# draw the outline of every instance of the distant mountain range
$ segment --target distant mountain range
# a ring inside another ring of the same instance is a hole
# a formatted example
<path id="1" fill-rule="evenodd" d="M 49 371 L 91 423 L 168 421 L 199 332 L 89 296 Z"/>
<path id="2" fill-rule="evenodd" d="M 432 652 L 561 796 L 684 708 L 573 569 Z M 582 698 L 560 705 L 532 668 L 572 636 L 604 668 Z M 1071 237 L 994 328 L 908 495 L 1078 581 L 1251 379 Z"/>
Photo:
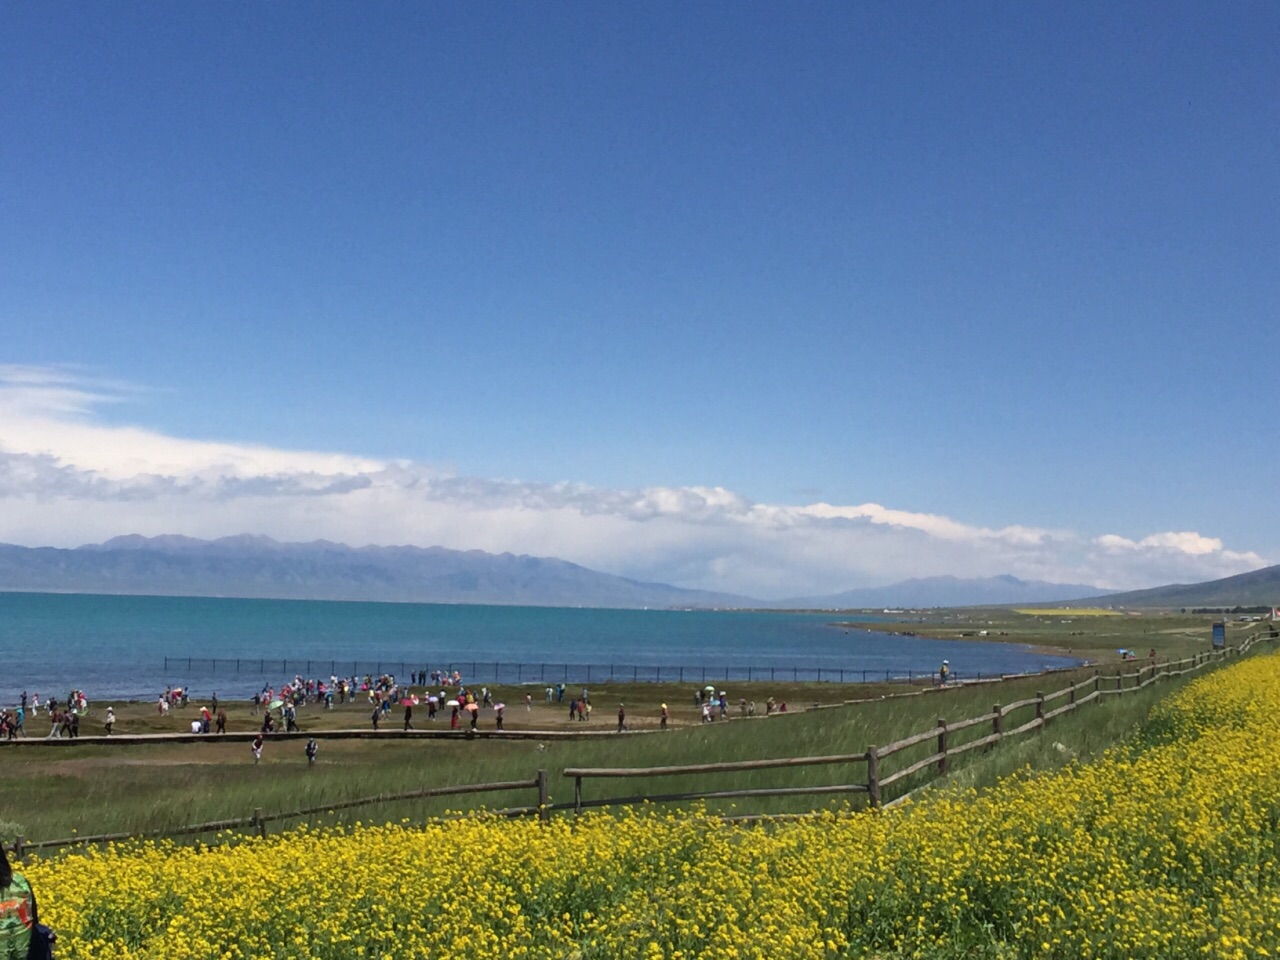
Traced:
<path id="1" fill-rule="evenodd" d="M 1178 584 L 1102 596 L 1082 594 L 1083 602 L 1093 599 L 1111 606 L 1158 608 L 1226 607 L 1243 606 L 1280 606 L 1280 565 L 1274 565 L 1245 573 L 1207 582 L 1192 584 Z"/>
<path id="2" fill-rule="evenodd" d="M 769 606 L 814 609 L 913 608 L 971 606 L 996 606 L 1061 601 L 1086 594 L 1099 594 L 1096 586 L 1073 584 L 1060 584 L 1041 581 L 1026 581 L 1010 575 L 965 579 L 948 576 L 911 579 L 887 586 L 856 589 L 826 596 L 792 598 L 774 603 Z"/>
<path id="3" fill-rule="evenodd" d="M 71 549 L 0 545 L 0 591 L 63 592 L 140 595 L 216 596 L 282 599 L 350 600 L 634 608 L 860 609 L 1024 605 L 1064 602 L 1156 607 L 1267 605 L 1280 602 L 1280 565 L 1204 584 L 1176 585 L 1126 593 L 1108 593 L 1088 585 L 1026 581 L 1010 575 L 969 579 L 948 576 L 914 579 L 882 587 L 855 589 L 835 594 L 764 601 L 740 595 L 687 589 L 606 574 L 555 558 L 407 546 L 370 546 L 355 548 L 334 542 L 282 543 L 263 536 L 239 535 L 210 541 L 175 535 L 151 537 L 132 535 Z"/>
<path id="4" fill-rule="evenodd" d="M 350 600 L 634 608 L 739 607 L 756 605 L 747 597 L 678 588 L 609 575 L 554 558 L 406 546 L 371 546 L 356 548 L 333 542 L 281 543 L 267 537 L 243 535 L 209 541 L 180 536 L 146 537 L 131 535 L 73 549 L 0 546 L 0 590 L 11 591 L 297 599 Z"/>

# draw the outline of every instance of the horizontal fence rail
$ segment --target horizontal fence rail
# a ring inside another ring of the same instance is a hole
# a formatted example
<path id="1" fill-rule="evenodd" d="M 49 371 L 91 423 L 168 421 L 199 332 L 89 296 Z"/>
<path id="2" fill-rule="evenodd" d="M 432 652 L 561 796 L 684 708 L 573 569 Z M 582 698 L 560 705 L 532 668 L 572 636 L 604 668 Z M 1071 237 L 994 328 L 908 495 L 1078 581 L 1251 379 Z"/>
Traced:
<path id="1" fill-rule="evenodd" d="M 516 809 L 522 812 L 538 813 L 545 820 L 549 811 L 547 770 L 539 770 L 533 779 L 512 781 L 454 785 L 378 795 L 317 805 L 296 810 L 268 814 L 256 808 L 251 815 L 141 833 L 120 833 L 79 836 L 42 841 L 30 842 L 19 836 L 10 848 L 20 859 L 25 852 L 122 841 L 177 837 L 242 829 L 247 829 L 265 838 L 269 823 L 373 805 L 418 799 L 535 789 L 537 793 L 537 805 Z"/>
<path id="2" fill-rule="evenodd" d="M 582 781 L 588 778 L 626 778 L 716 774 L 732 772 L 824 765 L 861 763 L 866 761 L 867 754 L 799 757 L 689 765 L 630 768 L 566 768 L 562 775 L 575 781 L 573 810 L 580 813 L 584 808 L 611 805 L 626 805 L 644 802 L 675 802 L 696 800 L 832 793 L 865 792 L 867 786 L 863 783 L 811 787 L 757 788 L 735 790 L 701 791 L 598 800 L 583 800 Z"/>
<path id="3" fill-rule="evenodd" d="M 935 728 L 914 733 L 884 746 L 870 746 L 865 753 L 781 758 L 670 766 L 615 768 L 565 768 L 561 775 L 574 780 L 574 798 L 572 802 L 550 803 L 547 771 L 541 768 L 533 779 L 428 788 L 327 803 L 290 811 L 269 814 L 257 809 L 250 815 L 143 833 L 123 833 L 82 836 L 34 842 L 19 837 L 8 847 L 19 859 L 28 852 L 99 843 L 246 830 L 265 836 L 268 823 L 391 802 L 459 795 L 537 790 L 536 804 L 494 811 L 499 816 L 538 816 L 545 821 L 551 812 L 650 803 L 814 795 L 867 794 L 871 807 L 892 806 L 908 798 L 920 786 L 884 803 L 884 789 L 932 768 L 939 776 L 946 773 L 952 758 L 977 749 L 989 749 L 1005 739 L 1043 729 L 1050 719 L 1110 696 L 1137 692 L 1163 678 L 1182 676 L 1249 650 L 1263 635 L 1245 638 L 1238 647 L 1221 648 L 1176 661 L 1135 663 L 1132 672 L 1124 672 L 1123 666 L 1108 675 L 1096 670 L 1092 676 L 1052 692 L 994 707 L 988 714 L 953 722 L 940 718 Z M 863 766 L 864 778 L 844 783 L 822 785 L 703 790 L 590 799 L 583 796 L 583 781 L 593 779 L 653 778 L 690 775 L 713 776 L 737 772 L 836 765 Z M 885 762 L 914 748 L 932 742 L 932 753 L 909 760 L 888 773 Z M 1033 718 L 1007 730 L 1005 720 L 1017 712 L 1034 708 Z M 956 734 L 989 726 L 990 732 L 958 744 L 952 739 Z M 1062 699 L 1067 702 L 1048 711 L 1046 705 Z M 734 820 L 749 820 L 753 817 L 730 817 Z"/>
<path id="4" fill-rule="evenodd" d="M 882 747 L 872 746 L 863 754 L 783 758 L 676 766 L 620 768 L 565 768 L 563 776 L 574 780 L 573 810 L 579 813 L 588 808 L 649 802 L 681 802 L 712 799 L 817 794 L 866 793 L 871 806 L 882 806 L 884 789 L 929 769 L 940 775 L 947 772 L 951 759 L 973 750 L 991 748 L 1003 740 L 1043 729 L 1048 721 L 1108 695 L 1132 693 L 1143 689 L 1163 677 L 1181 675 L 1222 659 L 1230 652 L 1225 648 L 1177 661 L 1137 663 L 1133 672 L 1124 672 L 1123 666 L 1112 676 L 1095 671 L 1093 676 L 1050 693 L 994 706 L 989 714 L 955 722 L 939 719 L 935 728 L 909 735 Z M 819 786 L 721 790 L 709 789 L 667 794 L 586 799 L 583 794 L 583 782 L 592 779 L 665 777 L 694 774 L 712 776 L 728 773 L 831 764 L 865 764 L 865 778 L 853 783 Z M 889 773 L 886 761 L 928 742 L 934 744 L 934 752 L 905 762 Z M 958 744 L 953 740 L 954 735 L 989 725 L 990 732 Z M 1033 709 L 1033 717 L 1010 728 L 1005 719 Z M 1245 653 L 1257 639 L 1249 637 L 1235 652 Z M 1045 706 L 1063 699 L 1067 702 L 1050 710 Z"/>
<path id="5" fill-rule="evenodd" d="M 353 677 L 393 675 L 403 683 L 416 672 L 427 674 L 437 670 L 450 676 L 459 672 L 464 683 L 535 684 L 626 682 L 676 683 L 737 682 L 932 683 L 937 679 L 936 671 L 908 670 L 883 670 L 843 667 L 700 665 L 653 665 L 490 661 L 413 662 L 400 659 L 346 660 L 328 659 L 164 657 L 164 673 L 204 679 L 258 676 L 283 680 L 297 675 L 309 678 L 334 676 Z M 948 682 L 998 679 L 1015 675 L 976 671 L 949 674 Z"/>

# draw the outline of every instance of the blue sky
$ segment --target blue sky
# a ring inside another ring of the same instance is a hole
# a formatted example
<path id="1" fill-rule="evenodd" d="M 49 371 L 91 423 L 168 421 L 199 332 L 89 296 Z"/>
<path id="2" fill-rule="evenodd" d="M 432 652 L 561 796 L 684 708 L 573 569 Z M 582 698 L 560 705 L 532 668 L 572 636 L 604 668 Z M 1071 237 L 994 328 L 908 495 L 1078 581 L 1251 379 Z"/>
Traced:
<path id="1" fill-rule="evenodd" d="M 415 542 L 556 554 L 614 572 L 765 595 L 837 589 L 927 574 L 1003 574 L 1125 587 L 1225 575 L 1280 560 L 1274 393 L 1280 258 L 1280 6 L 1241 4 L 342 4 L 10 4 L 0 10 L 0 357 L 7 365 L 0 396 L 0 541 L 67 545 L 132 531 Z M 298 495 L 297 476 L 327 477 L 337 480 Z"/>

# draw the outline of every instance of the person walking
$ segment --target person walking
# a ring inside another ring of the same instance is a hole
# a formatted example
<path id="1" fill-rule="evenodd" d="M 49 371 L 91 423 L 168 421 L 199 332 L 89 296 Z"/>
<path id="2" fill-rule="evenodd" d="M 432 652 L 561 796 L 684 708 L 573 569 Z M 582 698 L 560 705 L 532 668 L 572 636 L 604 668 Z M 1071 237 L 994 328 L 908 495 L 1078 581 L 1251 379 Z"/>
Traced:
<path id="1" fill-rule="evenodd" d="M 318 749 L 317 741 L 313 738 L 310 738 L 307 743 L 305 751 L 309 767 L 314 766 Z"/>
<path id="2" fill-rule="evenodd" d="M 226 714 L 225 709 L 219 709 L 216 718 L 216 734 L 225 734 L 226 730 Z"/>
<path id="3" fill-rule="evenodd" d="M 623 703 L 619 704 L 617 719 L 617 732 L 624 732 L 627 728 L 625 722 L 625 707 Z"/>
<path id="4" fill-rule="evenodd" d="M 373 730 L 376 731 L 379 729 L 379 722 L 381 714 L 381 706 L 376 702 L 371 715 Z"/>
<path id="5" fill-rule="evenodd" d="M 500 731 L 504 729 L 504 721 L 505 703 L 499 703 L 494 706 L 495 713 L 496 729 Z"/>
<path id="6" fill-rule="evenodd" d="M 107 737 L 111 735 L 115 720 L 114 710 L 112 706 L 108 706 L 106 712 L 104 723 Z"/>
<path id="7" fill-rule="evenodd" d="M 259 733 L 251 743 L 251 747 L 254 758 L 255 766 L 259 763 L 261 758 L 264 740 L 263 734 Z"/>
<path id="8" fill-rule="evenodd" d="M 668 725 L 669 713 L 668 706 L 665 702 L 661 704 L 660 721 L 660 729 L 667 729 Z"/>
<path id="9" fill-rule="evenodd" d="M 403 730 L 408 731 L 412 729 L 411 719 L 412 717 L 412 707 L 411 703 L 406 703 L 404 710 Z"/>

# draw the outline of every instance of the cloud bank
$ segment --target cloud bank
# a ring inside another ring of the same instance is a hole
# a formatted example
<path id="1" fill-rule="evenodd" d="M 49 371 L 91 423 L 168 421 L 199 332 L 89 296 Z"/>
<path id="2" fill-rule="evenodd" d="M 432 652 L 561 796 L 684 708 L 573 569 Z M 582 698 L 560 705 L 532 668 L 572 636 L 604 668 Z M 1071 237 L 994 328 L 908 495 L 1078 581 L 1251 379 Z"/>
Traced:
<path id="1" fill-rule="evenodd" d="M 722 487 L 603 489 L 572 483 L 541 483 L 461 476 L 416 463 L 173 437 L 145 429 L 104 423 L 98 414 L 109 405 L 137 399 L 146 392 L 129 384 L 88 377 L 78 369 L 0 366 L 0 540 L 26 545 L 74 546 L 127 533 L 173 533 L 208 538 L 251 532 L 291 541 L 323 538 L 354 544 L 407 544 L 555 556 L 614 574 L 768 598 L 819 594 L 931 575 L 986 576 L 1000 574 L 1121 589 L 1214 579 L 1267 565 L 1257 553 L 1230 550 L 1218 539 L 1187 531 L 1156 532 L 1139 539 L 1012 525 L 992 530 L 934 514 L 894 509 L 876 503 L 784 505 L 759 503 Z"/>

